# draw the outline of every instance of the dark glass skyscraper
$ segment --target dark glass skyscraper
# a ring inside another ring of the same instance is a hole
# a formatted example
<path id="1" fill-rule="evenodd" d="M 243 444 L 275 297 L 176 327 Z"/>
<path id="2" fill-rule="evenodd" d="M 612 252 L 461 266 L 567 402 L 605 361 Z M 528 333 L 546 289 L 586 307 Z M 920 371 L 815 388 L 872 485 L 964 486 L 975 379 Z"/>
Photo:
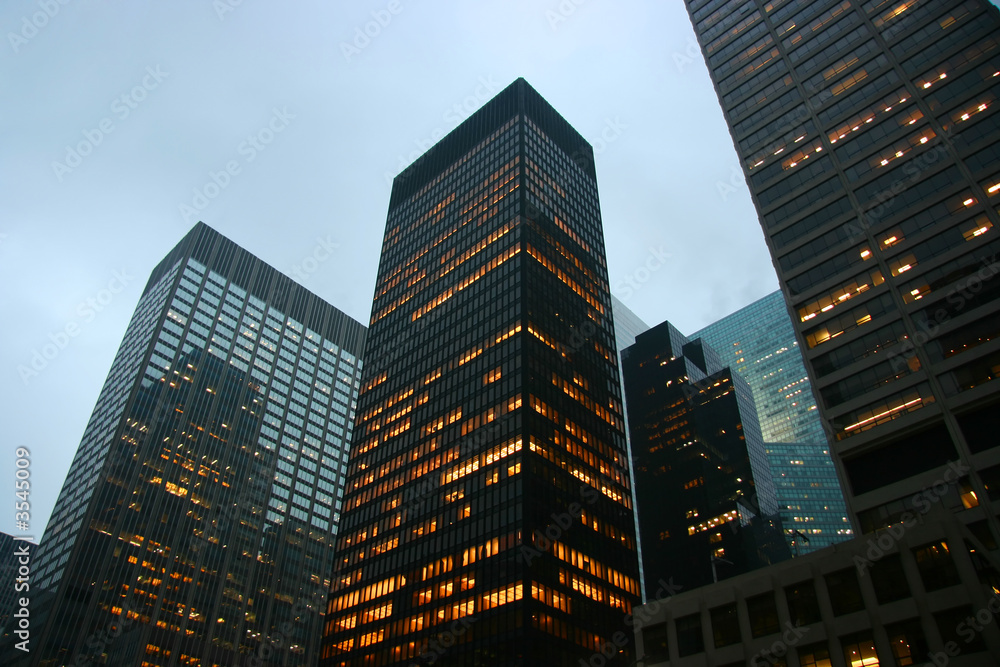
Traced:
<path id="1" fill-rule="evenodd" d="M 700 340 L 690 341 L 666 321 L 639 335 L 635 344 L 622 353 L 634 468 L 635 493 L 646 591 L 655 590 L 656 582 L 672 578 L 687 590 L 789 558 L 788 548 L 782 536 L 776 496 L 750 389 L 744 380 L 720 363 L 714 351 Z"/>
<path id="2" fill-rule="evenodd" d="M 154 269 L 127 330 L 49 521 L 32 573 L 33 640 L 27 662 L 44 665 L 87 664 L 210 667 L 266 658 L 266 664 L 309 666 L 316 662 L 333 555 L 333 542 L 361 364 L 365 328 L 201 222 Z"/>
<path id="3" fill-rule="evenodd" d="M 849 539 L 852 535 L 840 482 L 830 454 L 830 444 L 823 428 L 799 346 L 781 292 L 776 291 L 692 334 L 690 338 L 700 338 L 717 350 L 722 361 L 746 379 L 752 391 L 774 481 L 786 537 L 796 556 Z"/>
<path id="4" fill-rule="evenodd" d="M 592 148 L 525 80 L 519 78 L 397 177 L 393 184 L 373 305 L 356 435 L 349 465 L 335 579 L 325 629 L 322 665 L 578 665 L 603 651 L 624 664 L 631 662 L 631 630 L 622 620 L 639 598 L 638 570 L 610 297 Z"/>
<path id="5" fill-rule="evenodd" d="M 997 83 L 1000 79 L 1000 19 L 996 8 L 984 0 L 688 0 L 687 5 L 743 167 L 795 326 L 848 496 L 849 508 L 863 533 L 884 527 L 912 509 L 915 494 L 943 479 L 949 462 L 961 461 L 972 469 L 959 483 L 967 500 L 952 507 L 963 523 L 996 536 L 996 513 L 985 506 L 984 470 L 995 467 L 1000 405 L 1000 341 L 999 262 L 1000 126 Z"/>
<path id="6" fill-rule="evenodd" d="M 31 559 L 38 545 L 18 537 L 0 531 L 0 576 L 5 583 L 0 595 L 0 633 L 7 634 L 21 621 L 11 616 L 16 613 L 21 617 L 28 613 L 19 602 L 23 599 L 30 599 L 30 576 L 24 577 L 18 574 L 20 568 L 26 565 L 30 573 Z"/>

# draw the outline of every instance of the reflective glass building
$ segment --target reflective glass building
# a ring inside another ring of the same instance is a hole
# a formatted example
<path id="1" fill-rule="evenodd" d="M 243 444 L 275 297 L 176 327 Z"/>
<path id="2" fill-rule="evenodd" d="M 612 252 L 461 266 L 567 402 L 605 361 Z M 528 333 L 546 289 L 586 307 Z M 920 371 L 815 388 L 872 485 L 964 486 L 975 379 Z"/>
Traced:
<path id="1" fill-rule="evenodd" d="M 651 328 L 633 312 L 618 298 L 612 295 L 612 306 L 613 310 L 616 345 L 619 352 L 619 368 L 621 372 L 621 353 L 625 348 L 634 344 L 637 335 Z M 625 430 L 626 440 L 630 461 L 632 454 L 629 430 L 627 426 L 627 409 L 625 397 L 624 378 L 620 371 L 619 376 L 623 406 L 625 406 L 626 426 Z M 637 545 L 641 575 L 642 569 L 642 561 L 641 540 Z M 642 586 L 643 600 L 647 596 L 644 579 L 640 576 L 640 582 Z M 633 506 L 635 503 L 635 489 L 633 483 L 632 490 L 632 496 Z M 638 533 L 638 523 L 635 529 Z"/>
<path id="2" fill-rule="evenodd" d="M 43 665 L 86 664 L 211 667 L 263 660 L 272 665 L 315 665 L 318 649 L 355 400 L 360 378 L 364 327 L 200 222 L 152 272 L 102 390 L 32 565 L 33 644 L 25 661 Z"/>
<path id="3" fill-rule="evenodd" d="M 1000 123 L 997 83 L 1000 79 L 1000 14 L 984 0 L 688 0 L 686 4 L 739 155 L 804 355 L 820 411 L 832 439 L 834 459 L 845 485 L 850 515 L 863 533 L 883 528 L 914 509 L 913 497 L 944 479 L 949 462 L 961 461 L 970 471 L 956 482 L 947 507 L 986 542 L 996 538 L 997 518 L 987 493 L 987 479 L 999 469 L 1000 384 L 994 381 L 1000 367 L 1000 280 L 996 280 L 1000 191 Z"/>
<path id="4" fill-rule="evenodd" d="M 701 338 L 719 353 L 720 359 L 747 380 L 753 392 L 763 437 L 766 442 L 806 442 L 827 443 L 809 380 L 781 291 L 777 291 L 691 334 L 690 339 Z"/>
<path id="5" fill-rule="evenodd" d="M 782 294 L 779 290 L 692 334 L 691 338 L 701 338 L 718 352 L 723 362 L 741 375 L 751 387 L 772 472 L 786 537 L 794 555 L 803 554 L 850 538 L 852 531 L 847 515 L 841 485 L 830 454 L 830 446 L 823 428 L 795 334 Z"/>
<path id="6" fill-rule="evenodd" d="M 615 335 L 619 352 L 635 343 L 635 339 L 641 333 L 651 328 L 620 300 L 612 294 L 612 300 L 614 316 Z"/>
<path id="7" fill-rule="evenodd" d="M 639 598 L 638 568 L 611 305 L 592 147 L 537 93 L 519 78 L 394 179 L 374 297 L 356 431 L 349 464 L 335 575 L 324 636 L 321 665 L 576 665 L 595 656 L 622 665 L 633 661 L 631 632 L 624 619 Z"/>
<path id="8" fill-rule="evenodd" d="M 633 458 L 633 475 L 646 591 L 655 590 L 658 582 L 671 580 L 687 589 L 702 586 L 783 560 L 790 555 L 782 534 L 777 499 L 750 388 L 741 377 L 722 365 L 714 351 L 700 340 L 689 341 L 666 321 L 639 335 L 634 345 L 623 350 L 622 357 Z"/>

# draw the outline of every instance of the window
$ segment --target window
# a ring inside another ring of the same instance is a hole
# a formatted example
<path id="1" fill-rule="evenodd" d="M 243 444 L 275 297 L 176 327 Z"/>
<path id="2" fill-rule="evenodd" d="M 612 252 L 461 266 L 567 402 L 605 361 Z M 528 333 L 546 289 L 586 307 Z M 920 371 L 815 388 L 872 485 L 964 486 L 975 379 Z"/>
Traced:
<path id="1" fill-rule="evenodd" d="M 936 623 L 941 634 L 942 642 L 946 645 L 951 642 L 961 647 L 962 655 L 980 651 L 986 651 L 986 647 L 981 632 L 975 632 L 969 621 L 974 617 L 978 619 L 978 615 L 969 605 L 965 605 L 934 614 Z"/>
<path id="2" fill-rule="evenodd" d="M 647 661 L 665 661 L 669 659 L 667 627 L 666 623 L 661 623 L 643 629 L 643 646 Z"/>
<path id="3" fill-rule="evenodd" d="M 960 583 L 959 576 L 946 541 L 942 540 L 914 548 L 913 551 L 922 580 L 927 591 L 932 591 Z"/>
<path id="4" fill-rule="evenodd" d="M 984 519 L 968 524 L 968 528 L 972 533 L 982 544 L 988 550 L 993 550 L 997 549 L 997 543 L 990 528 L 989 528 L 987 519 Z"/>
<path id="5" fill-rule="evenodd" d="M 711 621 L 715 647 L 723 647 L 742 642 L 737 612 L 736 603 L 730 603 L 710 610 Z"/>
<path id="6" fill-rule="evenodd" d="M 910 597 L 911 593 L 903 569 L 899 554 L 889 554 L 874 562 L 868 571 L 879 604 L 886 604 L 890 602 Z"/>
<path id="7" fill-rule="evenodd" d="M 825 579 L 834 615 L 838 616 L 858 611 L 864 609 L 864 603 L 854 567 L 826 574 Z"/>
<path id="8" fill-rule="evenodd" d="M 878 667 L 880 663 L 875 647 L 871 631 L 869 630 L 839 638 L 844 652 L 845 662 L 852 667 Z"/>
<path id="9" fill-rule="evenodd" d="M 827 642 L 821 642 L 804 646 L 798 648 L 799 667 L 831 667 L 830 651 Z"/>
<path id="10" fill-rule="evenodd" d="M 771 591 L 754 597 L 747 598 L 746 603 L 751 625 L 751 632 L 753 639 L 776 633 L 780 630 L 774 596 Z"/>
<path id="11" fill-rule="evenodd" d="M 929 649 L 924 638 L 925 634 L 918 618 L 908 620 L 886 625 L 886 629 L 894 659 L 899 667 L 923 664 L 923 660 L 929 653 Z"/>
<path id="12" fill-rule="evenodd" d="M 785 588 L 785 594 L 788 605 L 790 618 L 793 625 L 800 626 L 820 622 L 820 612 L 815 589 L 812 581 L 808 580 Z"/>
<path id="13" fill-rule="evenodd" d="M 676 625 L 678 648 L 678 653 L 681 657 L 703 652 L 705 650 L 702 632 L 700 613 L 687 616 L 676 619 Z"/>

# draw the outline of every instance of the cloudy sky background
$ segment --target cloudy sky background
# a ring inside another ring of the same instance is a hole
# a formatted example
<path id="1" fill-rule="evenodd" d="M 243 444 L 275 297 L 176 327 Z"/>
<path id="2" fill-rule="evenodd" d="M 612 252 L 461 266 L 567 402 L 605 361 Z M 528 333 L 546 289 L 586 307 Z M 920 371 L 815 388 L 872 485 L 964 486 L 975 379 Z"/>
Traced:
<path id="1" fill-rule="evenodd" d="M 293 277 L 355 319 L 368 320 L 392 176 L 515 78 L 522 75 L 594 146 L 612 291 L 650 325 L 668 319 L 688 334 L 776 289 L 777 282 L 723 117 L 681 0 L 492 0 L 483 2 L 382 0 L 346 3 L 183 0 L 167 3 L 82 0 L 7 0 L 0 4 L 3 143 L 0 165 L 4 215 L 0 219 L 0 262 L 6 330 L 0 367 L 4 428 L 1 469 L 13 471 L 16 446 L 31 450 L 31 531 L 39 539 L 149 271 L 199 219 Z M 67 330 L 77 333 L 36 375 L 25 374 L 35 352 Z M 231 161 L 240 169 L 211 199 L 195 199 Z M 304 264 L 321 241 L 338 245 L 329 260 Z M 253 150 L 247 139 L 266 129 L 279 112 L 271 142 Z M 0 513 L 0 530 L 16 534 L 12 507 Z M 87 155 L 67 155 L 82 143 Z"/>

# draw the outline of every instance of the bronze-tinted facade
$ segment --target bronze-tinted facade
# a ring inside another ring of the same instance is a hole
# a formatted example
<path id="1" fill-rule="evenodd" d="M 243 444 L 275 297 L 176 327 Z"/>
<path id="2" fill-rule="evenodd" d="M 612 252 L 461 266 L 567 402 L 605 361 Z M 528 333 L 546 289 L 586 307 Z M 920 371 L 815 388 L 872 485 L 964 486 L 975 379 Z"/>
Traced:
<path id="1" fill-rule="evenodd" d="M 325 630 L 322 665 L 575 665 L 604 651 L 623 664 L 631 662 L 631 630 L 624 620 L 639 595 L 638 569 L 610 298 L 592 148 L 523 79 L 516 80 L 394 180 L 374 298 L 356 434 L 349 464 L 335 575 Z"/>

